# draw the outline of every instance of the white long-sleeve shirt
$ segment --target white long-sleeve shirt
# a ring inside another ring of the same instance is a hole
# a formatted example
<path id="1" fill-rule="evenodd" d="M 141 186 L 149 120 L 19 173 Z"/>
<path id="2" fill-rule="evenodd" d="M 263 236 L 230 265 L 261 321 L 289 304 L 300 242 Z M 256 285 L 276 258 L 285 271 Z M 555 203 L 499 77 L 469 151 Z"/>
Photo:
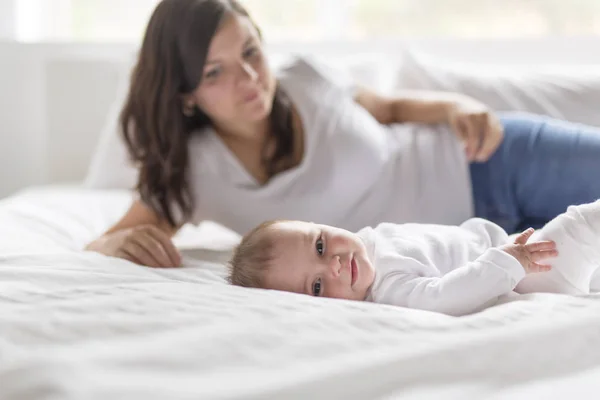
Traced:
<path id="1" fill-rule="evenodd" d="M 357 233 L 366 244 L 371 259 L 375 268 L 375 279 L 367 298 L 368 301 L 459 315 L 475 312 L 492 304 L 501 296 L 513 292 L 521 293 L 543 292 L 573 294 L 588 294 L 593 282 L 600 282 L 600 200 L 593 203 L 571 206 L 564 212 L 532 235 L 529 241 L 551 240 L 556 243 L 559 256 L 543 261 L 552 267 L 549 272 L 526 275 L 524 269 L 516 258 L 497 248 L 503 245 L 512 242 L 504 230 L 494 223 L 478 218 L 469 219 L 460 226 L 448 226 L 420 224 L 400 224 L 384 223 L 374 228 L 365 228 Z"/>
<path id="2" fill-rule="evenodd" d="M 424 224 L 381 224 L 374 228 L 365 228 L 357 233 L 365 242 L 375 269 L 375 279 L 366 301 L 440 312 L 452 315 L 461 315 L 471 313 L 486 307 L 497 300 L 499 296 L 509 294 L 525 276 L 525 270 L 515 258 L 496 247 L 509 243 L 508 235 L 502 228 L 488 221 L 473 218 L 458 226 L 448 226 Z"/>

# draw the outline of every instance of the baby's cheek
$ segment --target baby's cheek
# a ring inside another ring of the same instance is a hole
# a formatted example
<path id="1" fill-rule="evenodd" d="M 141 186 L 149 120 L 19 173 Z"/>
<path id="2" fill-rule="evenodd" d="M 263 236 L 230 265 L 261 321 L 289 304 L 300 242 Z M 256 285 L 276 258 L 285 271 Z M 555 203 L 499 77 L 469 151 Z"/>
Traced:
<path id="1" fill-rule="evenodd" d="M 350 290 L 346 289 L 341 285 L 340 284 L 337 284 L 333 285 L 332 289 L 328 294 L 327 292 L 327 297 L 342 299 L 346 299 L 351 300 L 352 298 L 352 294 Z"/>

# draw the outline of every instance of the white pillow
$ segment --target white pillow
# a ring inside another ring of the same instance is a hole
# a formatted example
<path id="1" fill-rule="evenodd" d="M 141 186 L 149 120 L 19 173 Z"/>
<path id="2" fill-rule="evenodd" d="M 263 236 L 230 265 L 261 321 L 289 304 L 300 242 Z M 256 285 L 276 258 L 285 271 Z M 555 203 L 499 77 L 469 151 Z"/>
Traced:
<path id="1" fill-rule="evenodd" d="M 567 66 L 551 65 L 524 67 L 479 65 L 452 62 L 432 56 L 418 53 L 414 51 L 405 51 L 395 85 L 399 89 L 452 91 L 468 95 L 481 101 L 495 111 L 520 111 L 546 115 L 560 119 L 596 126 L 600 126 L 600 66 Z"/>
<path id="2" fill-rule="evenodd" d="M 120 133 L 119 115 L 127 97 L 129 88 L 130 72 L 133 64 L 128 64 L 123 66 L 115 98 L 106 117 L 104 125 L 99 135 L 99 139 L 93 154 L 84 183 L 85 187 L 96 189 L 133 189 L 137 180 L 137 170 L 130 161 L 125 144 Z"/>

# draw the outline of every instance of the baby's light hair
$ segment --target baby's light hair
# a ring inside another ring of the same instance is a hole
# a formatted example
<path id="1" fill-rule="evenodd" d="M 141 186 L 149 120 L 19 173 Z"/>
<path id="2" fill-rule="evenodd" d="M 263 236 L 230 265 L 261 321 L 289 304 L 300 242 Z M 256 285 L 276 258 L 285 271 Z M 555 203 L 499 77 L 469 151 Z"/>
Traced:
<path id="1" fill-rule="evenodd" d="M 228 282 L 234 285 L 251 288 L 264 288 L 265 284 L 264 277 L 274 258 L 275 237 L 268 234 L 269 228 L 283 220 L 273 220 L 262 223 L 243 237 L 239 245 L 235 248 L 231 259 L 229 262 L 229 271 Z"/>

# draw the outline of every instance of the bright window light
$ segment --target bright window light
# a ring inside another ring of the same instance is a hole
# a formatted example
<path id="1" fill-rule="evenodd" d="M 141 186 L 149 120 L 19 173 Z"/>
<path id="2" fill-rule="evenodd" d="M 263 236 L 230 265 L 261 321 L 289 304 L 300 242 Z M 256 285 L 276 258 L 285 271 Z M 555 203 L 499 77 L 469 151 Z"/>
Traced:
<path id="1" fill-rule="evenodd" d="M 347 0 L 242 0 L 264 31 L 266 38 L 270 43 L 287 42 L 311 42 L 323 40 L 364 41 L 380 38 L 449 37 L 460 38 L 515 38 L 557 36 L 600 35 L 600 0 Z M 82 41 L 139 42 L 151 13 L 158 1 L 154 0 L 0 0 L 16 2 L 16 38 L 25 41 Z"/>

